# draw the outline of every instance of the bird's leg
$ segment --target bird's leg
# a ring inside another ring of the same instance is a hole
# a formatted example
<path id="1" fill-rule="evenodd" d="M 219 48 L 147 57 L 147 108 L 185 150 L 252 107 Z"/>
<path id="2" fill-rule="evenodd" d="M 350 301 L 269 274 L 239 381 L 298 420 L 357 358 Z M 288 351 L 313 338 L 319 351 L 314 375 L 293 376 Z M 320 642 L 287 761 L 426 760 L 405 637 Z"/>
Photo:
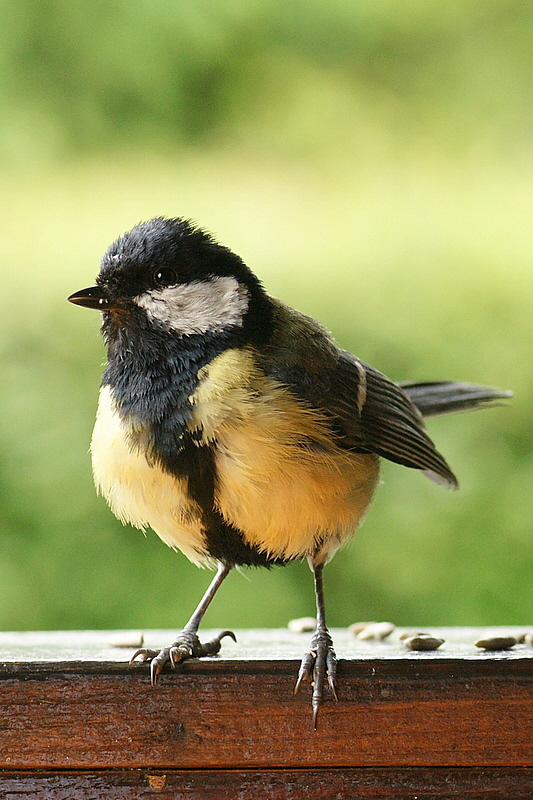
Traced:
<path id="1" fill-rule="evenodd" d="M 299 689 L 302 682 L 312 677 L 313 691 L 312 698 L 313 726 L 316 731 L 319 711 L 324 699 L 324 685 L 326 677 L 331 691 L 335 700 L 337 700 L 335 685 L 337 661 L 332 639 L 326 623 L 322 571 L 323 573 L 323 563 L 317 564 L 310 560 L 310 565 L 314 575 L 317 613 L 317 627 L 311 641 L 310 649 L 303 657 L 299 671 L 295 688 L 295 694 Z"/>
<path id="2" fill-rule="evenodd" d="M 236 642 L 234 632 L 227 630 L 223 631 L 210 641 L 206 643 L 201 643 L 197 634 L 203 617 L 221 584 L 231 570 L 231 566 L 220 562 L 217 572 L 193 614 L 184 628 L 177 636 L 175 641 L 168 646 L 157 650 L 142 648 L 136 651 L 129 662 L 131 663 L 138 658 L 143 661 L 150 661 L 151 684 L 155 685 L 159 675 L 166 663 L 170 663 L 174 667 L 179 663 L 189 658 L 215 655 L 219 652 L 222 638 L 229 636 Z"/>

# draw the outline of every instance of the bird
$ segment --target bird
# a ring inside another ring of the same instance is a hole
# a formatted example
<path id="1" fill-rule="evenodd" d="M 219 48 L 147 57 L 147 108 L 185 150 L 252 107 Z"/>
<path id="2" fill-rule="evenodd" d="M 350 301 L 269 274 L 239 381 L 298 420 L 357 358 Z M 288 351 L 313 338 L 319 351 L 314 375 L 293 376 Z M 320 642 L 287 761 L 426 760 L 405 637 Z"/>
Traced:
<path id="1" fill-rule="evenodd" d="M 141 529 L 152 528 L 161 539 L 196 564 L 216 569 L 216 574 L 188 622 L 171 643 L 156 650 L 141 648 L 131 658 L 149 662 L 152 685 L 166 665 L 175 666 L 186 659 L 217 655 L 224 637 L 236 638 L 232 630 L 224 630 L 208 643 L 199 639 L 200 622 L 223 581 L 234 568 L 251 566 L 268 568 L 306 558 L 313 573 L 316 604 L 316 629 L 296 675 L 295 694 L 306 680 L 311 683 L 313 728 L 328 691 L 337 700 L 337 658 L 326 618 L 322 569 L 362 523 L 379 481 L 381 458 L 418 470 L 437 483 L 455 489 L 458 485 L 455 475 L 426 432 L 424 417 L 493 405 L 512 393 L 495 388 L 454 381 L 396 383 L 342 348 L 322 324 L 273 297 L 242 259 L 189 219 L 160 216 L 138 224 L 118 238 L 104 253 L 96 283 L 67 297 L 72 304 L 100 311 L 107 354 L 90 448 L 95 485 L 119 520 Z"/>

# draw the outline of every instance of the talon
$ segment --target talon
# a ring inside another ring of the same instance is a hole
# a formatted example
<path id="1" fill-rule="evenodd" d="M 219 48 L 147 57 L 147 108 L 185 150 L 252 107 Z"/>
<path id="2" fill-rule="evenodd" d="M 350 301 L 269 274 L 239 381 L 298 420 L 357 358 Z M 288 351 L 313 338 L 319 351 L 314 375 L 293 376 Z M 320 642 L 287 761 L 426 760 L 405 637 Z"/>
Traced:
<path id="1" fill-rule="evenodd" d="M 199 644 L 200 653 L 194 653 L 194 655 L 203 656 L 217 655 L 221 647 L 221 642 L 224 637 L 231 637 L 235 643 L 237 640 L 235 634 L 229 630 L 225 630 L 220 633 L 210 641 L 204 644 Z"/>
<path id="2" fill-rule="evenodd" d="M 318 726 L 318 716 L 321 704 L 319 703 L 314 703 L 313 701 L 312 708 L 312 718 L 313 730 L 317 732 Z"/>
<path id="3" fill-rule="evenodd" d="M 129 662 L 130 665 L 134 663 L 137 658 L 140 657 L 141 663 L 152 659 L 157 655 L 158 651 L 145 648 L 141 648 L 136 651 L 131 658 Z"/>
<path id="4" fill-rule="evenodd" d="M 165 664 L 169 663 L 172 668 L 189 658 L 216 655 L 221 647 L 221 640 L 225 637 L 230 637 L 236 642 L 235 634 L 231 631 L 225 630 L 220 633 L 212 640 L 206 643 L 201 643 L 195 631 L 184 629 L 170 646 L 155 650 L 144 648 L 137 650 L 129 661 L 131 665 L 138 657 L 142 662 L 150 661 L 150 677 L 152 686 L 157 684 L 159 675 L 163 669 Z"/>
<path id="5" fill-rule="evenodd" d="M 297 694 L 303 681 L 307 681 L 309 679 L 317 654 L 311 651 L 304 655 L 301 663 L 294 690 L 294 694 Z"/>
<path id="6" fill-rule="evenodd" d="M 158 660 L 161 653 L 159 655 L 152 659 L 150 666 L 150 671 L 151 685 L 154 686 L 158 683 L 158 677 L 162 670 L 164 665 L 165 661 Z"/>
<path id="7" fill-rule="evenodd" d="M 220 639 L 221 640 L 225 637 L 230 637 L 237 644 L 237 640 L 236 636 L 233 631 L 229 630 L 223 630 L 216 638 Z"/>
<path id="8" fill-rule="evenodd" d="M 328 651 L 326 662 L 327 666 L 326 672 L 327 672 L 328 683 L 332 694 L 335 701 L 338 702 L 338 698 L 336 692 L 336 684 L 337 662 L 336 655 L 331 647 Z"/>
<path id="9" fill-rule="evenodd" d="M 331 638 L 326 628 L 315 633 L 311 641 L 311 650 L 303 656 L 298 674 L 294 694 L 298 692 L 302 682 L 312 677 L 312 722 L 314 730 L 317 730 L 319 712 L 324 700 L 324 686 L 326 678 L 333 697 L 337 702 L 336 682 L 337 661 Z"/>

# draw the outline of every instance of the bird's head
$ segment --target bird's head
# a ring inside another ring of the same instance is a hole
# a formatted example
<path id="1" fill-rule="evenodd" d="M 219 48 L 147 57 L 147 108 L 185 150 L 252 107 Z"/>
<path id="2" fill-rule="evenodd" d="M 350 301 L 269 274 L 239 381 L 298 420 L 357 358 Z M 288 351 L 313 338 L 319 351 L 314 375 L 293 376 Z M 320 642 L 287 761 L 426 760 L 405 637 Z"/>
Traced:
<path id="1" fill-rule="evenodd" d="M 95 285 L 72 294 L 68 299 L 72 303 L 101 311 L 104 315 L 104 326 L 113 328 L 154 325 L 178 336 L 213 334 L 234 330 L 259 338 L 262 330 L 268 327 L 268 300 L 260 282 L 237 255 L 219 244 L 207 233 L 185 220 L 159 217 L 139 224 L 116 240 L 108 249 L 102 260 L 100 272 Z"/>

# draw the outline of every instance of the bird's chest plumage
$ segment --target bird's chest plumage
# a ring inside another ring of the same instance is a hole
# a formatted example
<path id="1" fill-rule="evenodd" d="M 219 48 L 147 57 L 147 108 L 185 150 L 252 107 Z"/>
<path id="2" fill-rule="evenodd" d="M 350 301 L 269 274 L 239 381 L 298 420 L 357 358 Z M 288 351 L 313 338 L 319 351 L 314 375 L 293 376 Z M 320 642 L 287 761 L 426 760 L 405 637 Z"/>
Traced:
<path id="1" fill-rule="evenodd" d="M 350 453 L 337 446 L 325 419 L 299 402 L 288 390 L 266 376 L 255 364 L 252 350 L 229 349 L 199 370 L 197 385 L 189 399 L 190 413 L 181 440 L 188 443 L 187 452 L 177 447 L 175 467 L 158 461 L 151 434 L 139 435 L 138 424 L 121 415 L 109 386 L 103 387 L 92 443 L 92 452 L 95 481 L 118 517 L 139 527 L 151 526 L 167 543 L 182 550 L 192 561 L 201 562 L 210 556 L 210 524 L 216 518 L 242 538 L 244 545 L 275 559 L 290 559 L 320 553 L 327 559 L 360 522 L 368 506 L 378 478 L 377 458 L 369 454 Z M 203 472 L 199 463 L 207 458 L 210 467 Z M 207 486 L 193 485 L 205 479 Z"/>
<path id="2" fill-rule="evenodd" d="M 151 526 L 168 545 L 180 548 L 188 558 L 197 563 L 203 561 L 203 530 L 201 510 L 189 495 L 187 478 L 173 475 L 148 456 L 145 445 L 139 441 L 139 427 L 121 416 L 109 385 L 101 388 L 97 417 L 91 443 L 91 451 L 94 477 L 97 488 L 106 498 L 115 515 L 120 519 L 142 529 Z"/>

